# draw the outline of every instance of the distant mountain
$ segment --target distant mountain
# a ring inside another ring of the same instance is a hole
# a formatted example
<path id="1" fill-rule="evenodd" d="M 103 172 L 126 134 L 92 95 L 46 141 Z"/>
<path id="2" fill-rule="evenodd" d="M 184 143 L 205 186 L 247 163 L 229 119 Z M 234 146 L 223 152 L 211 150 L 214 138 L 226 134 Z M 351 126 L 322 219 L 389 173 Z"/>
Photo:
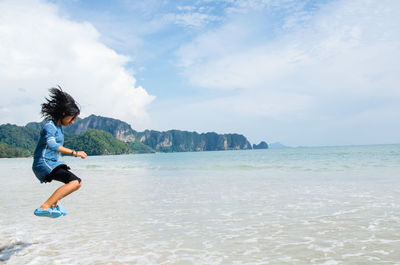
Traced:
<path id="1" fill-rule="evenodd" d="M 90 115 L 89 117 L 82 119 L 77 119 L 73 125 L 66 127 L 64 131 L 70 133 L 77 135 L 84 133 L 89 129 L 93 129 L 105 131 L 110 133 L 116 138 L 121 141 L 126 142 L 135 142 L 135 135 L 137 132 L 131 128 L 131 126 L 127 123 L 116 119 L 103 117 L 102 116 Z"/>
<path id="2" fill-rule="evenodd" d="M 0 142 L 0 158 L 6 158 L 23 157 L 27 157 L 31 155 L 31 152 L 28 150 L 21 148 L 16 147 L 12 148 L 8 147 L 8 145 L 4 143 Z"/>
<path id="3" fill-rule="evenodd" d="M 71 137 L 65 140 L 65 146 L 74 150 L 81 150 L 85 151 L 89 155 L 112 155 L 127 154 L 131 153 L 129 145 L 116 139 L 113 135 L 107 132 L 101 130 L 89 129 L 86 132 L 80 135 Z"/>
<path id="4" fill-rule="evenodd" d="M 152 130 L 146 130 L 146 131 L 137 133 L 136 137 L 141 142 L 160 152 L 176 152 L 199 151 L 235 150 L 247 149 L 251 149 L 251 145 L 243 135 L 235 134 L 218 134 L 214 132 L 202 133 L 174 130 L 170 130 L 165 132 L 161 132 Z"/>
<path id="5" fill-rule="evenodd" d="M 143 132 L 138 132 L 132 129 L 130 125 L 117 119 L 108 118 L 94 115 L 90 115 L 89 117 L 76 120 L 74 124 L 65 128 L 65 132 L 68 132 L 77 135 L 85 132 L 89 129 L 94 129 L 106 131 L 110 133 L 119 140 L 125 142 L 131 142 L 142 143 L 148 146 L 152 149 L 161 152 L 175 152 L 198 151 L 232 150 L 247 149 L 252 149 L 251 145 L 243 135 L 235 134 L 219 134 L 212 132 L 200 134 L 196 132 L 192 132 L 176 130 L 171 130 L 163 132 L 152 130 L 147 130 Z"/>
<path id="6" fill-rule="evenodd" d="M 40 129 L 41 131 L 43 124 L 46 122 L 44 121 L 40 122 L 30 122 L 24 127 L 35 130 L 40 132 Z"/>
<path id="7" fill-rule="evenodd" d="M 146 130 L 143 132 L 138 132 L 132 129 L 128 123 L 115 119 L 93 115 L 82 119 L 78 118 L 72 126 L 64 127 L 65 139 L 65 146 L 86 151 L 90 155 L 137 153 L 166 152 L 211 151 L 222 150 L 243 150 L 252 149 L 252 146 L 245 136 L 238 134 L 218 134 L 214 132 L 202 133 L 175 130 L 171 130 L 163 132 L 152 130 Z M 35 148 L 39 137 L 43 122 L 31 122 L 24 126 L 20 126 L 8 124 L 4 125 L 0 125 L 0 157 L 28 156 L 33 154 Z M 261 146 L 267 145 L 266 143 Z"/>
<path id="8" fill-rule="evenodd" d="M 29 153 L 33 153 L 33 152 L 36 147 L 37 142 L 39 138 L 40 131 L 35 129 L 9 124 L 0 125 L 0 142 L 4 144 L 9 148 L 18 148 L 29 151 Z"/>
<path id="9" fill-rule="evenodd" d="M 254 144 L 253 145 L 253 149 L 268 149 L 269 147 L 267 143 L 265 141 L 261 141 L 258 145 Z"/>
<path id="10" fill-rule="evenodd" d="M 132 153 L 155 152 L 143 144 L 131 145 L 118 140 L 111 134 L 102 130 L 88 129 L 86 132 L 80 135 L 76 135 L 65 133 L 65 146 L 72 149 L 79 150 L 84 150 L 89 155 L 112 155 Z M 0 157 L 25 157 L 32 156 L 36 147 L 40 132 L 38 129 L 41 123 L 29 123 L 26 127 L 7 124 L 5 125 L 0 125 Z"/>
<path id="11" fill-rule="evenodd" d="M 289 147 L 284 145 L 279 142 L 277 142 L 269 144 L 269 148 L 272 149 L 282 149 L 291 148 Z"/>

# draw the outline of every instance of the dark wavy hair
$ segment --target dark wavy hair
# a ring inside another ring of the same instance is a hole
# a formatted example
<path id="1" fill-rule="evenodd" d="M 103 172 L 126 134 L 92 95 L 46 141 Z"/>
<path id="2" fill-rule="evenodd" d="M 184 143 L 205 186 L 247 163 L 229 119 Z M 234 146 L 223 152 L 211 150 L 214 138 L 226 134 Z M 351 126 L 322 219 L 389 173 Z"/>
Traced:
<path id="1" fill-rule="evenodd" d="M 57 88 L 52 88 L 48 91 L 50 91 L 50 97 L 46 98 L 46 102 L 42 104 L 41 113 L 43 117 L 47 120 L 52 120 L 56 122 L 63 118 L 67 116 L 74 116 L 74 120 L 80 113 L 80 109 L 74 99 L 68 93 L 64 92 L 60 86 L 55 87 Z"/>

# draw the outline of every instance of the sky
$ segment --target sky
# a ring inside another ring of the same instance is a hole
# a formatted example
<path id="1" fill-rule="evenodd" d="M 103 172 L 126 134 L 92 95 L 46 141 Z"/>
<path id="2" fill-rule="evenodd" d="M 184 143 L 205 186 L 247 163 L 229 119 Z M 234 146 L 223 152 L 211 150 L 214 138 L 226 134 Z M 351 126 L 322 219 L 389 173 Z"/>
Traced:
<path id="1" fill-rule="evenodd" d="M 48 94 L 49 88 L 59 85 L 74 97 L 81 107 L 81 118 L 94 114 L 119 119 L 127 122 L 137 131 L 149 129 L 164 131 L 174 129 L 190 131 L 244 134 L 251 143 L 278 141 L 288 146 L 320 146 L 400 143 L 400 1 L 396 0 L 189 0 L 126 0 L 104 1 L 82 0 L 0 0 L 0 124 L 8 123 L 23 125 L 31 121 L 41 121 L 40 105 Z"/>

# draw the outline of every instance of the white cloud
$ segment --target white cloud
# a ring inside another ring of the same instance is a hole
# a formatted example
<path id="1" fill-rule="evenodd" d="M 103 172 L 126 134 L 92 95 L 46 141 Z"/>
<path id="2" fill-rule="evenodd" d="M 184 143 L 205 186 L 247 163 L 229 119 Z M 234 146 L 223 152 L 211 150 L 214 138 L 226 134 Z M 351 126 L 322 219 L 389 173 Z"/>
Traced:
<path id="1" fill-rule="evenodd" d="M 212 22 L 219 21 L 221 18 L 212 14 L 207 6 L 199 6 L 195 5 L 187 5 L 183 6 L 177 5 L 174 9 L 173 7 L 173 12 L 169 12 L 164 15 L 163 18 L 164 23 L 171 23 L 182 26 L 191 28 L 198 27 L 202 27 Z"/>
<path id="2" fill-rule="evenodd" d="M 0 91 L 2 95 L 0 99 L 0 123 L 8 122 L 22 124 L 39 118 L 40 104 L 48 94 L 47 89 L 59 84 L 81 104 L 83 117 L 92 113 L 121 119 L 130 123 L 136 128 L 145 127 L 149 121 L 146 108 L 154 97 L 148 94 L 144 88 L 136 85 L 136 80 L 124 65 L 131 59 L 117 53 L 99 41 L 100 37 L 98 32 L 89 22 L 80 23 L 72 21 L 65 17 L 60 17 L 56 6 L 44 1 L 0 1 Z"/>
<path id="3" fill-rule="evenodd" d="M 398 72 L 400 65 L 400 2 L 395 0 L 373 1 L 326 1 L 320 5 L 302 5 L 297 1 L 287 1 L 287 5 L 280 5 L 278 1 L 236 1 L 234 8 L 230 8 L 221 25 L 200 34 L 188 43 L 183 44 L 176 53 L 178 66 L 189 84 L 204 96 L 195 102 L 177 102 L 171 116 L 176 117 L 163 124 L 165 129 L 170 124 L 182 124 L 200 131 L 215 130 L 221 132 L 239 131 L 255 142 L 265 140 L 269 142 L 278 141 L 291 145 L 323 145 L 395 143 L 400 141 L 400 125 L 397 121 L 400 114 L 400 79 Z M 153 117 L 163 123 L 153 108 Z M 262 10 L 253 10 L 256 6 Z M 182 113 L 189 113 L 186 118 Z"/>
<path id="4" fill-rule="evenodd" d="M 167 21 L 170 21 L 176 24 L 185 26 L 186 27 L 199 27 L 203 26 L 208 23 L 219 20 L 218 19 L 218 17 L 211 15 L 198 12 L 184 12 L 186 13 L 177 14 L 173 14 L 173 13 L 165 15 L 164 19 Z"/>
<path id="5" fill-rule="evenodd" d="M 239 21 L 234 17 L 226 24 L 219 28 L 200 35 L 192 42 L 182 46 L 177 54 L 184 74 L 192 85 L 208 89 L 227 91 L 228 96 L 234 90 L 238 103 L 242 97 L 256 100 L 242 100 L 241 109 L 231 107 L 230 111 L 243 113 L 247 110 L 256 110 L 254 114 L 273 117 L 279 119 L 293 114 L 293 118 L 308 116 L 309 120 L 316 120 L 336 116 L 340 119 L 344 115 L 356 115 L 370 107 L 365 101 L 381 104 L 393 104 L 393 99 L 400 100 L 400 79 L 395 69 L 399 69 L 400 53 L 400 2 L 387 0 L 377 4 L 373 1 L 335 1 L 316 11 L 299 10 L 296 14 L 282 18 L 280 36 L 271 38 L 272 32 L 266 32 L 262 35 L 254 36 L 260 32 L 253 28 L 264 28 L 259 24 L 254 24 L 252 30 L 248 30 L 247 25 L 243 23 L 243 15 Z M 283 94 L 286 99 L 279 102 L 279 108 L 266 106 L 268 99 L 279 99 Z M 245 1 L 240 4 L 250 7 L 264 3 L 259 1 Z M 227 96 L 226 100 L 231 101 L 233 97 Z M 251 12 L 247 19 L 251 20 Z"/>

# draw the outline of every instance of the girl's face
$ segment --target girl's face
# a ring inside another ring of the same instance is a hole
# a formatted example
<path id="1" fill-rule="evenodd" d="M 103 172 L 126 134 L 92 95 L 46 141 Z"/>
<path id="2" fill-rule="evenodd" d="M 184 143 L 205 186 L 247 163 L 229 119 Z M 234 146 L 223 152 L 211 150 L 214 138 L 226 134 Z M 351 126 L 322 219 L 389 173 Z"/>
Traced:
<path id="1" fill-rule="evenodd" d="M 66 116 L 60 120 L 60 124 L 64 126 L 68 126 L 74 124 L 74 122 L 79 115 L 75 116 Z"/>

